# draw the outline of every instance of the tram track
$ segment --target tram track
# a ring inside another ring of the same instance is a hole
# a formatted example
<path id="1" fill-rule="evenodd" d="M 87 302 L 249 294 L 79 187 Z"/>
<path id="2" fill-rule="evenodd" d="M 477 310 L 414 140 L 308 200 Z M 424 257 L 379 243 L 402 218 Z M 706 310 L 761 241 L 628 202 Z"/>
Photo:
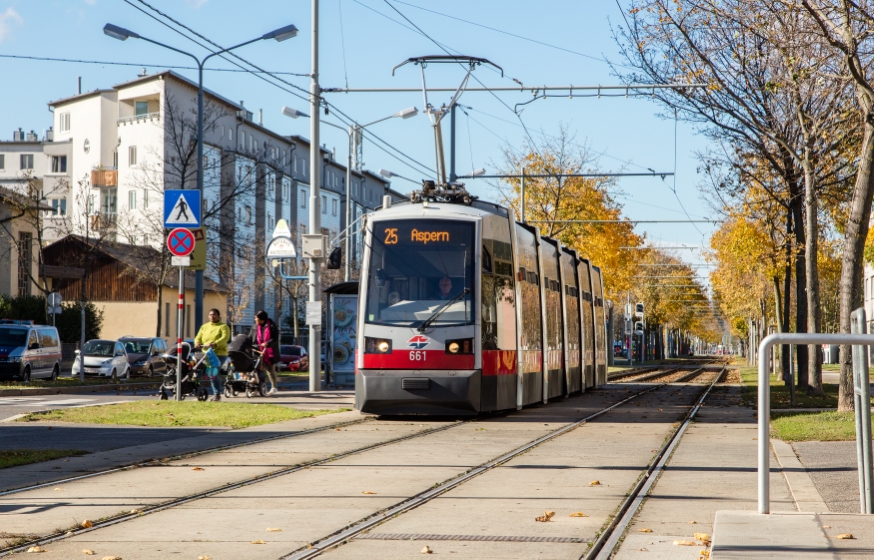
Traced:
<path id="1" fill-rule="evenodd" d="M 281 558 L 312 558 L 340 545 L 360 534 L 389 519 L 424 504 L 481 474 L 485 473 L 538 446 L 575 429 L 635 399 L 669 384 L 655 383 L 649 387 L 558 429 L 541 436 L 497 457 L 384 510 L 372 514 L 310 544 L 312 548 L 298 549 Z M 94 521 L 92 527 L 78 528 L 46 535 L 0 549 L 0 557 L 23 551 L 32 546 L 41 546 L 129 521 L 233 490 L 266 481 L 309 468 L 322 465 L 357 454 L 451 429 L 479 419 L 470 419 L 377 442 L 324 458 L 298 464 L 239 481 L 143 507 L 137 512 L 125 512 Z M 12 490 L 0 494 L 3 496 L 132 469 L 142 466 L 155 466 L 171 459 L 181 459 L 324 431 L 367 422 L 369 418 L 333 424 L 314 429 L 212 448 L 186 454 L 179 454 L 168 457 L 52 482 Z M 507 415 L 516 411 L 509 411 L 498 415 Z M 492 415 L 486 418 L 493 419 L 497 415 Z"/>
<path id="2" fill-rule="evenodd" d="M 713 381 L 708 385 L 684 419 L 665 442 L 656 454 L 634 487 L 620 506 L 610 522 L 601 533 L 587 552 L 579 560 L 609 560 L 618 549 L 622 538 L 633 519 L 673 452 L 679 444 L 683 435 L 712 390 L 725 375 L 727 368 L 724 364 Z M 701 367 L 701 372 L 696 374 L 704 373 L 705 368 Z"/>
<path id="3" fill-rule="evenodd" d="M 475 418 L 468 420 L 459 420 L 447 425 L 437 427 L 363 446 L 349 451 L 333 454 L 329 457 L 301 463 L 203 491 L 175 498 L 139 508 L 137 512 L 124 512 L 93 521 L 91 527 L 80 527 L 45 535 L 10 546 L 0 548 L 0 557 L 24 551 L 33 546 L 41 546 L 115 525 L 229 491 L 259 483 L 316 466 L 322 465 L 357 454 L 447 430 L 479 420 Z M 364 418 L 360 420 L 336 424 L 305 431 L 222 447 L 178 456 L 181 459 L 244 446 L 318 432 L 339 429 L 345 426 L 363 423 L 372 419 Z M 67 482 L 133 469 L 134 467 L 124 467 L 68 479 Z M 29 489 L 39 489 L 59 484 L 54 482 L 9 491 L 5 495 L 19 493 Z M 166 459 L 145 462 L 140 466 L 152 466 L 163 463 Z"/>

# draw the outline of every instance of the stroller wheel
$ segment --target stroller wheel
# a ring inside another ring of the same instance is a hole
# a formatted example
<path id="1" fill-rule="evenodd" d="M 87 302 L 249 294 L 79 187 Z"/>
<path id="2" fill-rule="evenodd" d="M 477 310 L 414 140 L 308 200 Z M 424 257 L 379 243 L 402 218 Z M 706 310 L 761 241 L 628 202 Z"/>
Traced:
<path id="1" fill-rule="evenodd" d="M 265 397 L 267 394 L 267 387 L 266 382 L 263 381 L 259 383 L 258 388 L 258 393 L 259 393 L 261 397 Z"/>
<path id="2" fill-rule="evenodd" d="M 235 395 L 232 391 L 231 387 L 229 385 L 225 385 L 223 393 L 226 398 L 230 398 Z"/>
<path id="3" fill-rule="evenodd" d="M 246 391 L 246 398 L 250 398 L 256 395 L 258 391 L 257 386 L 255 386 L 249 383 L 247 383 L 245 393 Z"/>
<path id="4" fill-rule="evenodd" d="M 198 401 L 206 401 L 208 397 L 208 393 L 206 389 L 204 388 L 198 388 L 195 393 Z"/>

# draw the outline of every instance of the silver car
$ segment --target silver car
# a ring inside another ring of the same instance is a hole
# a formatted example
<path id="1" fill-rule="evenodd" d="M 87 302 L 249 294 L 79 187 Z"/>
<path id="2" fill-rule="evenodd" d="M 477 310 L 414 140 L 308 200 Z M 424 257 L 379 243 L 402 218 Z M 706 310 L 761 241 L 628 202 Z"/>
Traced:
<path id="1" fill-rule="evenodd" d="M 81 351 L 76 350 L 77 356 L 72 367 L 72 376 L 80 376 L 80 368 L 84 358 L 84 372 L 86 376 L 93 375 L 107 377 L 130 378 L 130 366 L 124 344 L 117 341 L 107 340 L 89 340 Z"/>

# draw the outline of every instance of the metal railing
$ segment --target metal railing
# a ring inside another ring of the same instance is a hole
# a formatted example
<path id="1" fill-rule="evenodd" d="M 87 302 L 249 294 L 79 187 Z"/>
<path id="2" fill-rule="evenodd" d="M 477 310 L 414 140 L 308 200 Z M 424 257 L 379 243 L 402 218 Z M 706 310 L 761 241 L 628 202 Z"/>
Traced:
<path id="1" fill-rule="evenodd" d="M 856 388 L 857 442 L 859 454 L 860 497 L 862 513 L 872 513 L 871 508 L 872 499 L 871 424 L 868 371 L 865 347 L 874 345 L 874 334 L 865 334 L 864 308 L 852 312 L 853 330 L 860 332 L 831 334 L 817 333 L 778 333 L 770 335 L 763 339 L 759 345 L 758 364 L 758 510 L 759 514 L 770 514 L 770 489 L 769 484 L 770 460 L 770 381 L 768 364 L 770 348 L 776 344 L 805 345 L 836 344 L 853 346 L 853 363 Z"/>
<path id="2" fill-rule="evenodd" d="M 160 118 L 160 111 L 143 114 L 130 116 L 126 117 L 122 117 L 118 119 L 117 123 L 121 125 L 121 124 L 125 124 L 154 119 Z"/>

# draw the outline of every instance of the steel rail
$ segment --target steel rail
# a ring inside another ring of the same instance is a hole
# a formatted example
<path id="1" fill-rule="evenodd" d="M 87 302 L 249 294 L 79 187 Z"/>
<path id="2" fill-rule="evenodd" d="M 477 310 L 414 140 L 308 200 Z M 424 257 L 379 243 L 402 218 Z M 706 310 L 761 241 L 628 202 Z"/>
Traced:
<path id="1" fill-rule="evenodd" d="M 573 430 L 602 415 L 636 398 L 661 388 L 668 384 L 660 384 L 639 392 L 597 412 L 538 438 L 449 480 L 413 497 L 403 500 L 395 505 L 355 522 L 343 529 L 322 538 L 281 557 L 280 560 L 306 560 L 320 555 L 328 550 L 346 543 L 350 539 L 391 518 L 418 507 L 480 475 L 491 470 L 540 445 Z"/>
<path id="2" fill-rule="evenodd" d="M 325 458 L 298 464 L 233 483 L 148 506 L 144 506 L 137 513 L 129 512 L 111 516 L 95 522 L 89 528 L 73 528 L 67 531 L 61 531 L 12 546 L 0 548 L 0 557 L 25 551 L 36 544 L 40 546 L 83 534 L 176 507 L 198 500 L 303 470 L 311 467 L 329 463 L 349 456 L 423 436 L 447 430 L 460 425 L 476 421 L 477 419 L 457 421 L 455 423 L 375 443 Z"/>
<path id="3" fill-rule="evenodd" d="M 679 369 L 680 368 L 668 368 L 662 367 L 657 369 L 657 371 L 641 371 L 625 373 L 626 374 L 614 377 L 613 379 L 622 379 L 639 375 L 641 377 L 634 377 L 630 382 L 655 378 L 670 374 Z"/>
<path id="4" fill-rule="evenodd" d="M 223 451 L 256 444 L 310 434 L 354 425 L 369 421 L 371 417 L 331 424 L 325 426 L 292 433 L 280 434 L 242 442 L 213 447 L 187 453 L 175 454 L 138 462 L 90 473 L 8 490 L 0 492 L 0 497 L 37 489 L 60 485 L 76 481 L 133 469 L 157 465 L 170 460 L 177 460 L 191 458 L 210 453 Z"/>
<path id="5" fill-rule="evenodd" d="M 688 427 L 712 389 L 722 378 L 726 371 L 724 367 L 704 392 L 669 439 L 660 449 L 638 482 L 620 506 L 619 510 L 610 523 L 599 536 L 581 560 L 608 560 L 618 545 L 626 530 L 652 486 L 655 482 Z"/>

